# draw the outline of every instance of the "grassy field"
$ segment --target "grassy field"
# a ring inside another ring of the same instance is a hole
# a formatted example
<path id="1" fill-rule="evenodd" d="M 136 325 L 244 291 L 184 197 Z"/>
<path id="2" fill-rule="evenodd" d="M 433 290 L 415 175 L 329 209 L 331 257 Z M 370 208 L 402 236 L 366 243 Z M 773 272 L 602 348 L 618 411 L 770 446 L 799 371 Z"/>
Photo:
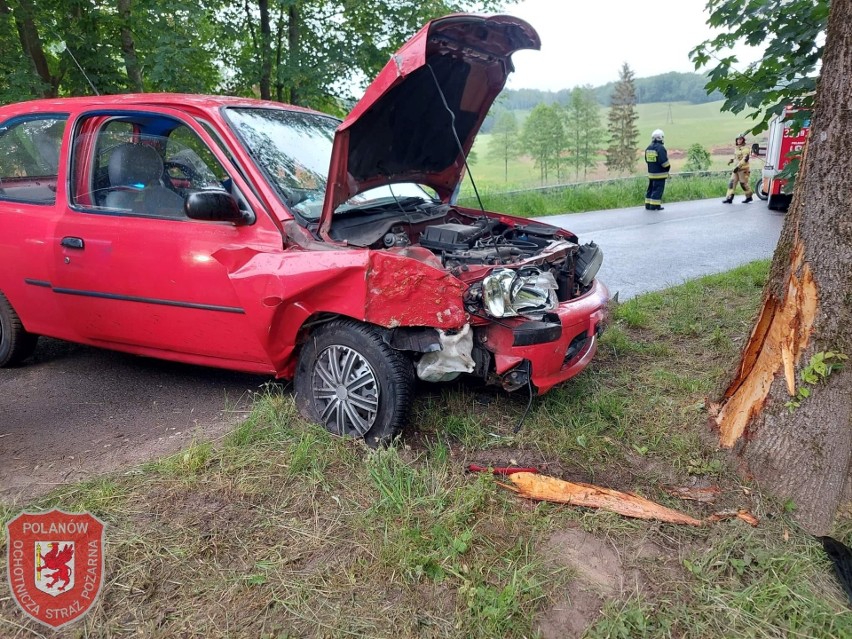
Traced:
<path id="1" fill-rule="evenodd" d="M 694 143 L 700 143 L 710 151 L 717 149 L 718 153 L 714 155 L 711 170 L 725 169 L 735 137 L 749 127 L 750 120 L 744 116 L 720 111 L 721 101 L 697 105 L 682 103 L 665 103 L 643 104 L 637 106 L 641 149 L 646 146 L 654 129 L 661 128 L 666 132 L 666 145 L 672 156 L 673 171 L 682 171 L 687 149 Z M 494 190 L 511 190 L 541 186 L 540 172 L 529 157 L 523 157 L 510 161 L 507 178 L 504 164 L 499 157 L 492 157 L 489 148 L 490 134 L 479 134 L 474 145 L 477 160 L 473 167 L 473 175 L 479 187 Z M 587 173 L 584 179 L 603 179 L 614 176 L 607 173 L 602 156 L 598 168 Z M 549 183 L 563 183 L 583 180 L 584 176 L 571 173 L 560 178 L 555 175 L 550 176 Z M 520 127 L 526 116 L 527 112 L 517 112 Z M 642 173 L 645 169 L 644 164 L 637 161 L 637 172 Z M 602 122 L 606 122 L 606 109 L 602 109 Z M 672 121 L 667 121 L 670 106 Z M 465 193 L 471 188 L 466 183 Z"/>
<path id="2" fill-rule="evenodd" d="M 420 387 L 410 428 L 396 446 L 376 452 L 300 421 L 288 390 L 273 385 L 257 397 L 250 418 L 222 442 L 199 442 L 178 455 L 118 474 L 62 488 L 25 509 L 90 510 L 107 522 L 105 589 L 85 620 L 51 637 L 226 637 L 575 638 L 745 637 L 826 639 L 852 636 L 852 616 L 819 545 L 790 520 L 789 509 L 741 480 L 707 428 L 706 401 L 734 363 L 755 315 L 769 263 L 761 262 L 658 293 L 641 296 L 617 308 L 592 368 L 535 402 L 519 434 L 512 431 L 525 409 L 525 398 L 466 384 Z M 634 492 L 702 518 L 715 512 L 747 508 L 761 520 L 756 529 L 736 519 L 696 528 L 625 519 L 611 513 L 526 501 L 502 489 L 491 475 L 466 473 L 466 464 L 536 466 L 550 475 Z M 0 596 L 0 637 L 31 637 L 43 630 L 21 616 L 7 593 Z M 716 503 L 683 502 L 665 493 L 665 486 L 719 486 Z M 845 520 L 833 534 L 848 540 L 852 526 Z M 0 510 L 0 524 L 19 510 Z M 2 548 L 0 570 L 6 572 L 6 548 Z"/>

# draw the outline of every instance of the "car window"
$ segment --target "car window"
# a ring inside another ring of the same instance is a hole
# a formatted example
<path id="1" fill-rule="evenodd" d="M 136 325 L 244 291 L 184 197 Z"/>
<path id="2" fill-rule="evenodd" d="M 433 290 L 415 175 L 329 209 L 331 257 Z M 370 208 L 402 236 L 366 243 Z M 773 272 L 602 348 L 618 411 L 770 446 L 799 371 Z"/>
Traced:
<path id="1" fill-rule="evenodd" d="M 321 204 L 325 191 L 334 132 L 340 122 L 327 116 L 281 109 L 243 108 L 227 109 L 228 121 L 244 143 L 247 150 L 286 204 L 291 208 L 301 203 L 311 203 L 311 210 Z"/>
<path id="2" fill-rule="evenodd" d="M 66 122 L 65 116 L 49 116 L 43 118 L 29 119 L 0 128 L 0 199 L 5 199 L 44 204 L 51 204 L 55 202 L 57 177 L 60 158 L 61 141 Z"/>
<path id="3" fill-rule="evenodd" d="M 181 168 L 188 169 L 189 173 L 200 172 L 205 174 L 205 178 L 209 180 L 209 184 L 198 184 L 196 188 L 201 188 L 221 183 L 229 179 L 228 175 L 206 144 L 187 126 L 181 125 L 170 133 L 166 147 L 166 167 L 170 174 L 179 179 L 183 179 Z"/>
<path id="4" fill-rule="evenodd" d="M 136 122 L 126 119 L 107 122 L 94 132 L 79 135 L 74 144 L 74 171 L 72 203 L 86 208 L 128 215 L 185 219 L 184 207 L 185 199 L 190 193 L 206 189 L 231 190 L 227 173 L 204 142 L 187 126 L 166 118 L 155 118 L 151 115 Z M 80 127 L 81 131 L 89 131 L 85 122 Z M 87 154 L 93 154 L 93 161 L 86 162 Z M 148 130 L 156 130 L 159 134 L 150 134 Z"/>
<path id="5" fill-rule="evenodd" d="M 290 209 L 309 222 L 318 219 L 322 212 L 334 134 L 339 121 L 327 116 L 281 109 L 243 108 L 227 109 L 227 119 L 244 143 L 246 148 Z M 431 202 L 435 194 L 426 192 L 419 185 L 412 183 L 398 183 L 391 185 L 383 185 L 358 194 L 336 209 L 335 214 L 348 214 L 354 211 L 396 202 L 409 197 Z"/>

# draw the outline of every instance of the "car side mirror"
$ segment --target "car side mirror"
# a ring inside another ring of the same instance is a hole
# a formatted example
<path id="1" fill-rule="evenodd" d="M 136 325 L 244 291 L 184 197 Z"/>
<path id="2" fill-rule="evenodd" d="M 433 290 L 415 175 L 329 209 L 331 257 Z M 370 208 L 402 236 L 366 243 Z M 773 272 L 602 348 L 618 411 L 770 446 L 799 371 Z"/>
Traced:
<path id="1" fill-rule="evenodd" d="M 761 155 L 760 154 L 760 147 L 758 143 L 753 143 L 751 146 L 751 151 L 752 155 L 757 156 Z"/>
<path id="2" fill-rule="evenodd" d="M 192 193 L 186 198 L 184 207 L 186 215 L 191 219 L 209 221 L 227 221 L 238 225 L 247 223 L 247 221 L 236 200 L 228 192 L 216 190 L 206 190 Z"/>

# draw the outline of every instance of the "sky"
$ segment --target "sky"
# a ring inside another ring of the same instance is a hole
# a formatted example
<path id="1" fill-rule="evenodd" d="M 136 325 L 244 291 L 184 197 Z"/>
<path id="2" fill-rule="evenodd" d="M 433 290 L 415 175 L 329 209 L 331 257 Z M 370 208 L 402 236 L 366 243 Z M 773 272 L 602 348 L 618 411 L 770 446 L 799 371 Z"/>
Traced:
<path id="1" fill-rule="evenodd" d="M 520 51 L 512 55 L 516 71 L 508 78 L 507 87 L 512 89 L 531 88 L 555 91 L 580 85 L 598 86 L 618 79 L 618 73 L 623 63 L 627 61 L 637 77 L 646 77 L 670 71 L 693 72 L 695 68 L 688 56 L 689 51 L 713 34 L 707 25 L 706 0 L 523 0 L 507 7 L 504 13 L 519 17 L 530 23 L 539 34 L 542 44 L 541 51 Z M 757 55 L 745 48 L 735 51 L 744 62 L 755 59 Z"/>

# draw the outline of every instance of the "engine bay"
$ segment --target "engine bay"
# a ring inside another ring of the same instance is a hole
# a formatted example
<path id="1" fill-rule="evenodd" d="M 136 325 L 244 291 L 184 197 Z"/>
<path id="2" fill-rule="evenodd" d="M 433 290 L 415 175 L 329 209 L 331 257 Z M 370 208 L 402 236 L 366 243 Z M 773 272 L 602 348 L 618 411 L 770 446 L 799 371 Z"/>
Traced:
<path id="1" fill-rule="evenodd" d="M 558 284 L 558 301 L 565 301 L 580 295 L 590 284 L 602 260 L 600 249 L 593 243 L 578 246 L 576 236 L 557 228 L 533 222 L 516 224 L 506 223 L 499 218 L 476 211 L 443 204 L 422 204 L 407 210 L 362 212 L 358 215 L 335 220 L 331 236 L 350 245 L 379 250 L 417 246 L 427 249 L 439 258 L 443 267 L 458 276 L 475 266 L 503 266 L 534 262 L 543 270 L 551 273 Z M 541 260 L 535 259 L 544 253 L 546 257 Z"/>

